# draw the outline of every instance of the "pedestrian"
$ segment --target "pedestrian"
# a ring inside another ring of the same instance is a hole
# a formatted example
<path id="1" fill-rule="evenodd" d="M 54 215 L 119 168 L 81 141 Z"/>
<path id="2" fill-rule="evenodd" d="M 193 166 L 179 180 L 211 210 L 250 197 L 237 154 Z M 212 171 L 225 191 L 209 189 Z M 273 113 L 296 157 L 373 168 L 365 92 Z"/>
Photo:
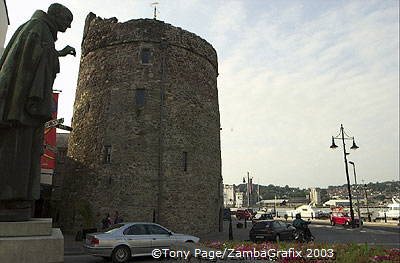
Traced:
<path id="1" fill-rule="evenodd" d="M 120 216 L 118 211 L 115 211 L 114 220 L 114 224 L 117 224 L 123 222 L 123 220 L 121 216 Z"/>
<path id="2" fill-rule="evenodd" d="M 105 217 L 102 221 L 102 230 L 106 230 L 107 229 L 111 226 L 112 222 L 111 221 L 110 215 L 108 212 Z"/>

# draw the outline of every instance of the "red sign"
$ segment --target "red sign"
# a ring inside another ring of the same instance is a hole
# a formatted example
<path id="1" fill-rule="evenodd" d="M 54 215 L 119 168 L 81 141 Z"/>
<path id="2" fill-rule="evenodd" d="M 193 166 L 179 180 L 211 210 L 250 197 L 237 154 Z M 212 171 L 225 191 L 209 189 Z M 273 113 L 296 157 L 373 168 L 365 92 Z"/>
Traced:
<path id="1" fill-rule="evenodd" d="M 51 127 L 49 128 L 45 128 L 44 133 L 44 152 L 42 156 L 41 157 L 41 168 L 44 169 L 55 169 L 56 149 L 56 127 Z M 59 94 L 60 93 L 53 93 L 53 97 L 52 118 L 53 120 L 57 119 L 58 98 Z"/>

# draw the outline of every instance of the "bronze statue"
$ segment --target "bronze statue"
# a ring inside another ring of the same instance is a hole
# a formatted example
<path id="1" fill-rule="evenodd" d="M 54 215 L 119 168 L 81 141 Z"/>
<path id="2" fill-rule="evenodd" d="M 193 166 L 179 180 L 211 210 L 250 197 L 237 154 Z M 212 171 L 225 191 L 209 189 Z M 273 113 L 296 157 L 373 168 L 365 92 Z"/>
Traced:
<path id="1" fill-rule="evenodd" d="M 31 217 L 31 208 L 33 201 L 39 198 L 40 192 L 40 157 L 42 154 L 43 144 L 44 122 L 51 120 L 52 96 L 52 88 L 55 77 L 59 70 L 59 56 L 76 55 L 75 48 L 67 46 L 59 52 L 55 48 L 55 43 L 58 31 L 63 32 L 70 28 L 73 16 L 70 10 L 61 4 L 56 3 L 49 6 L 47 13 L 41 10 L 37 10 L 29 21 L 19 27 L 8 44 L 0 60 L 0 221 L 26 221 Z"/>

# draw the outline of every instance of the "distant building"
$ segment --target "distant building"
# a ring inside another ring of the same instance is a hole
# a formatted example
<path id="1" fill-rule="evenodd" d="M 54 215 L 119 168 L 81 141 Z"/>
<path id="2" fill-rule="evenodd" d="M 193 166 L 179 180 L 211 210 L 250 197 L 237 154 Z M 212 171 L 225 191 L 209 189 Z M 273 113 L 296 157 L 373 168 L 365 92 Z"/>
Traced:
<path id="1" fill-rule="evenodd" d="M 311 187 L 309 196 L 310 200 L 310 204 L 311 203 L 315 205 L 319 205 L 321 202 L 321 196 L 319 190 L 316 189 L 316 188 L 312 188 Z"/>
<path id="2" fill-rule="evenodd" d="M 328 206 L 332 207 L 333 206 L 346 206 L 346 207 L 350 205 L 350 203 L 348 199 L 340 199 L 336 200 L 330 200 L 324 203 L 323 206 Z"/>
<path id="3" fill-rule="evenodd" d="M 235 201 L 235 205 L 238 209 L 239 208 L 243 207 L 244 203 L 244 201 L 245 193 L 241 192 L 236 192 L 235 195 L 236 203 Z"/>
<path id="4" fill-rule="evenodd" d="M 235 186 L 233 185 L 224 185 L 224 207 L 235 207 L 235 198 L 236 200 L 235 191 Z"/>
<path id="5" fill-rule="evenodd" d="M 5 41 L 7 30 L 9 23 L 9 19 L 7 9 L 6 1 L 4 0 L 0 0 L 0 58 L 2 54 L 3 54 Z"/>
<path id="6" fill-rule="evenodd" d="M 301 205 L 309 203 L 309 201 L 307 197 L 306 196 L 304 197 L 295 197 L 289 198 L 288 202 L 286 202 L 290 205 Z"/>

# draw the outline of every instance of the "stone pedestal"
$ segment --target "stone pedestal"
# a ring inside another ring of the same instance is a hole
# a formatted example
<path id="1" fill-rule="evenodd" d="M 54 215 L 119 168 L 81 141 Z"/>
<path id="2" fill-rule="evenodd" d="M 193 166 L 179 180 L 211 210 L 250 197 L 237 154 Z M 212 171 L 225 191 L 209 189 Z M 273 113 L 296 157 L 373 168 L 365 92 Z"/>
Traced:
<path id="1" fill-rule="evenodd" d="M 55 263 L 59 263 L 63 262 L 64 250 L 64 238 L 59 228 L 52 228 L 52 219 L 42 219 L 34 218 L 29 221 L 19 222 L 0 222 L 0 262 L 3 263 Z"/>

